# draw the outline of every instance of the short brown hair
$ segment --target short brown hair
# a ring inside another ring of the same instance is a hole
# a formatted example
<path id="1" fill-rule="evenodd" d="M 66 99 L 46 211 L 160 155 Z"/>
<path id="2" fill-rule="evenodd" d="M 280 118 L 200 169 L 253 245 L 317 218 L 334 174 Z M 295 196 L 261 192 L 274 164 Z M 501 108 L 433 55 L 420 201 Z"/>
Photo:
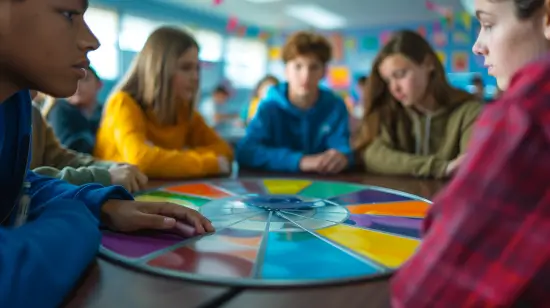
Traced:
<path id="1" fill-rule="evenodd" d="M 328 40 L 323 36 L 316 33 L 304 31 L 299 31 L 290 36 L 283 47 L 282 54 L 283 61 L 286 63 L 300 56 L 312 55 L 318 58 L 323 64 L 327 64 L 332 58 L 332 47 Z"/>

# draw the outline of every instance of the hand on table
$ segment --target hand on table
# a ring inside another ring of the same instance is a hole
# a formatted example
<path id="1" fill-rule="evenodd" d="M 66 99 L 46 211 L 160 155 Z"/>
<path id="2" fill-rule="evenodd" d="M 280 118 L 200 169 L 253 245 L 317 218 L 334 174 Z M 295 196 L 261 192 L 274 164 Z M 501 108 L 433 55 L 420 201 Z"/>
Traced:
<path id="1" fill-rule="evenodd" d="M 144 174 L 135 166 L 127 164 L 120 165 L 116 165 L 110 168 L 109 171 L 111 178 L 111 183 L 114 185 L 120 185 L 122 186 L 131 193 L 134 193 L 141 190 L 145 189 L 148 182 L 148 177 Z"/>
<path id="2" fill-rule="evenodd" d="M 320 154 L 305 156 L 300 162 L 300 169 L 305 172 L 316 172 L 324 174 L 332 174 L 337 173 L 341 171 L 347 166 L 348 162 L 346 156 L 339 152 L 333 149 L 330 149 Z"/>
<path id="3" fill-rule="evenodd" d="M 159 230 L 174 230 L 184 235 L 189 236 L 196 234 L 202 234 L 215 231 L 211 222 L 195 210 L 176 204 L 165 202 L 144 202 L 124 200 L 108 200 L 102 207 L 102 214 L 101 220 L 106 226 L 115 231 L 125 232 L 129 232 L 148 229 Z"/>
<path id="4" fill-rule="evenodd" d="M 338 173 L 345 169 L 348 163 L 348 160 L 344 154 L 333 149 L 329 149 L 329 150 L 323 153 L 321 160 L 319 164 L 319 172 L 325 174 L 333 174 Z"/>
<path id="5" fill-rule="evenodd" d="M 447 166 L 446 171 L 446 175 L 448 176 L 452 176 L 460 166 L 463 162 L 465 158 L 466 154 L 463 154 L 461 155 L 450 162 Z"/>

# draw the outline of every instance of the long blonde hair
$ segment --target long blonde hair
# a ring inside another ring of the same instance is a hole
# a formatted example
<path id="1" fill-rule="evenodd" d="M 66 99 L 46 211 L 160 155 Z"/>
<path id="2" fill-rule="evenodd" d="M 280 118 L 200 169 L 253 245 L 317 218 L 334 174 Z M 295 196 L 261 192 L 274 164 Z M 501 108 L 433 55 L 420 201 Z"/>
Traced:
<path id="1" fill-rule="evenodd" d="M 410 132 L 412 124 L 402 105 L 392 97 L 386 84 L 379 72 L 379 67 L 385 58 L 392 55 L 400 54 L 419 65 L 428 60 L 433 63 L 434 68 L 429 79 L 427 93 L 431 93 L 439 106 L 448 106 L 474 99 L 474 96 L 467 92 L 454 88 L 448 83 L 443 65 L 430 45 L 422 36 L 413 31 L 403 30 L 393 34 L 389 42 L 383 47 L 374 60 L 364 95 L 364 114 L 358 136 L 354 143 L 355 149 L 359 150 L 367 146 L 378 134 L 380 127 L 384 126 L 389 133 L 394 142 L 405 149 L 414 146 L 414 137 L 410 134 L 400 134 L 411 137 L 406 140 L 397 140 L 397 131 L 402 130 Z"/>
<path id="2" fill-rule="evenodd" d="M 172 86 L 172 80 L 176 70 L 178 69 L 177 62 L 180 56 L 191 48 L 200 48 L 193 36 L 181 29 L 170 27 L 160 27 L 149 36 L 143 48 L 135 58 L 127 74 L 115 88 L 114 92 L 122 91 L 131 95 L 144 110 L 151 110 L 159 123 L 166 125 L 172 125 L 176 124 L 180 113 L 181 101 L 175 98 L 174 92 Z M 195 102 L 191 100 L 186 107 L 189 115 L 191 117 Z"/>

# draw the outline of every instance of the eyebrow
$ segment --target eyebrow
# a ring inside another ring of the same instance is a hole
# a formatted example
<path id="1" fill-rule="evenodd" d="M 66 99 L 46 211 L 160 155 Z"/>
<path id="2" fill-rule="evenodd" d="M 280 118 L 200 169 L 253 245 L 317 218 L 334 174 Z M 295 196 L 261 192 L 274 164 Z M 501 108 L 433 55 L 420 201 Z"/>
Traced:
<path id="1" fill-rule="evenodd" d="M 478 19 L 483 15 L 492 15 L 484 11 L 480 10 L 476 10 L 475 15 Z"/>

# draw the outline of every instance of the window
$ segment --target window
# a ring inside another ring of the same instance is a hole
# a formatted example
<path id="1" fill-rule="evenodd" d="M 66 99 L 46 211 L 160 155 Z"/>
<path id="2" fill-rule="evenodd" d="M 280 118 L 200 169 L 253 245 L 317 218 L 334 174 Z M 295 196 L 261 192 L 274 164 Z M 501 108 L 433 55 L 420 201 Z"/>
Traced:
<path id="1" fill-rule="evenodd" d="M 96 8 L 89 8 L 84 17 L 91 30 L 95 35 L 101 44 L 100 48 L 97 50 L 89 53 L 89 57 L 91 64 L 101 78 L 112 80 L 118 78 L 119 72 L 119 56 L 117 46 L 118 20 L 118 14 L 114 11 L 106 9 Z"/>
<path id="2" fill-rule="evenodd" d="M 200 48 L 200 52 L 199 56 L 200 60 L 210 62 L 218 62 L 221 60 L 223 51 L 223 39 L 222 35 L 216 32 L 205 30 L 199 29 L 201 30 L 191 30 L 190 32 L 195 38 Z"/>
<path id="3" fill-rule="evenodd" d="M 119 40 L 119 45 L 120 49 L 128 51 L 139 52 L 141 51 L 150 34 L 159 27 L 162 26 L 162 23 L 147 19 L 139 17 L 128 15 L 124 15 L 122 19 L 120 35 Z"/>
<path id="4" fill-rule="evenodd" d="M 285 66 L 283 62 L 281 61 L 273 61 L 269 63 L 268 68 L 268 73 L 274 76 L 280 80 L 285 80 L 286 78 L 285 70 Z"/>
<path id="5" fill-rule="evenodd" d="M 238 38 L 230 38 L 227 43 L 225 55 L 225 77 L 228 78 L 235 87 L 246 88 L 253 88 L 259 80 L 265 76 L 267 68 L 268 56 L 268 47 L 264 42 L 257 40 Z"/>
<path id="6" fill-rule="evenodd" d="M 196 31 L 190 27 L 176 22 L 165 22 L 129 15 L 123 15 L 119 40 L 119 46 L 121 50 L 136 52 L 140 52 L 142 49 L 151 33 L 161 26 L 170 26 L 183 29 L 190 34 L 194 35 Z"/>

